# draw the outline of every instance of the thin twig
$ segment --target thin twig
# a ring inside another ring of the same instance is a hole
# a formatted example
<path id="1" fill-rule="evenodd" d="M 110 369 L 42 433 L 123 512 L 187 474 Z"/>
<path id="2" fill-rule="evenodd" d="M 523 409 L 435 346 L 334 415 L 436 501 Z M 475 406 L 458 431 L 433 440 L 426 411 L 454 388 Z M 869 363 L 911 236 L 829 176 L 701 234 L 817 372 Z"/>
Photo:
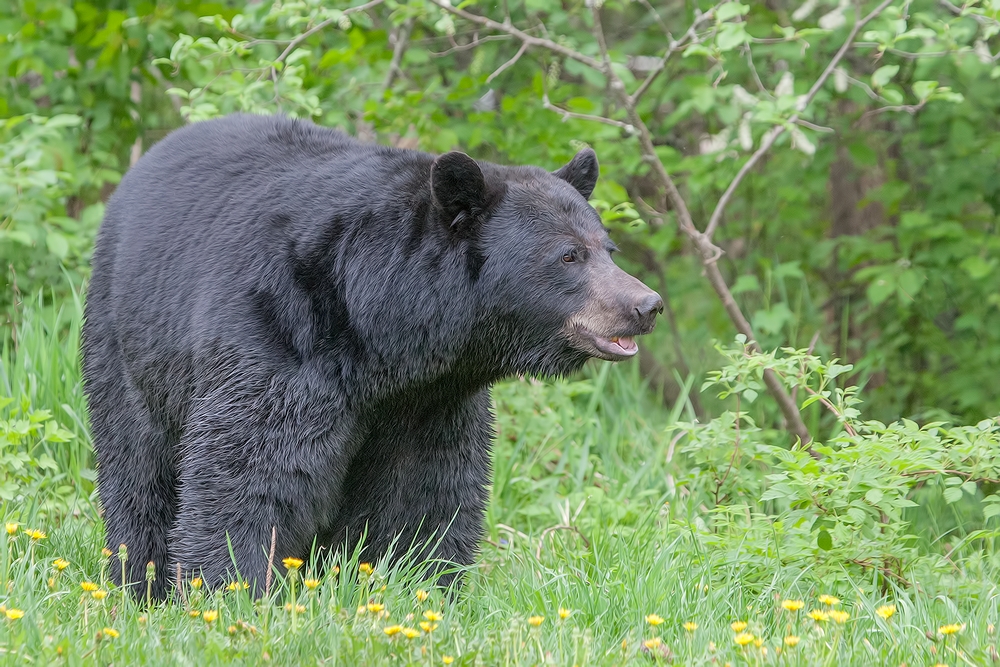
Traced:
<path id="1" fill-rule="evenodd" d="M 603 71 L 599 62 L 592 58 L 550 40 L 532 36 L 508 23 L 500 23 L 485 17 L 452 7 L 443 0 L 430 0 L 431 3 L 452 14 L 473 22 L 490 29 L 507 33 L 532 46 L 539 46 L 582 63 L 600 71 Z"/>
<path id="2" fill-rule="evenodd" d="M 397 30 L 392 58 L 384 81 L 381 89 L 383 95 L 391 86 L 396 76 L 403 73 L 399 66 L 409 43 L 409 38 L 415 22 L 415 17 L 410 17 Z"/>
<path id="3" fill-rule="evenodd" d="M 529 45 L 525 42 L 522 42 L 521 46 L 514 56 L 499 67 L 485 80 L 487 84 L 491 82 L 500 74 L 507 69 L 513 66 L 523 55 L 527 50 Z"/>
<path id="4" fill-rule="evenodd" d="M 437 57 L 442 57 L 456 52 L 460 52 L 476 48 L 482 44 L 493 41 L 506 41 L 511 39 L 512 35 L 505 34 L 499 35 L 494 35 L 481 38 L 478 37 L 478 31 L 473 33 L 473 40 L 467 44 L 458 44 L 453 41 L 454 46 L 444 51 L 439 52 L 429 51 L 430 55 Z"/>
<path id="5" fill-rule="evenodd" d="M 912 115 L 921 110 L 926 105 L 927 101 L 926 99 L 915 105 L 897 105 L 882 107 L 867 111 L 858 120 L 860 121 L 866 118 L 888 112 L 904 112 Z"/>
<path id="6" fill-rule="evenodd" d="M 697 12 L 694 21 L 682 37 L 677 40 L 672 40 L 657 66 L 650 72 L 636 91 L 632 95 L 630 100 L 634 105 L 642 97 L 659 75 L 663 72 L 670 57 L 674 54 L 687 42 L 695 42 L 697 27 L 712 16 L 717 9 L 718 5 L 703 13 Z M 653 12 L 659 22 L 659 16 L 654 12 Z M 648 7 L 652 12 L 652 6 Z"/>
<path id="7" fill-rule="evenodd" d="M 270 589 L 272 583 L 275 552 L 276 548 L 276 525 L 272 525 L 272 529 L 267 571 L 266 575 L 264 596 L 266 599 L 269 595 Z"/>
<path id="8" fill-rule="evenodd" d="M 766 134 L 759 149 L 751 156 L 739 171 L 719 200 L 710 218 L 704 233 L 710 240 L 720 222 L 725 209 L 739 185 L 745 177 L 785 130 L 785 125 L 778 125 Z M 885 0 L 861 20 L 856 22 L 842 45 L 823 72 L 803 98 L 797 103 L 798 111 L 789 119 L 789 123 L 794 123 L 811 102 L 848 51 L 859 31 L 891 4 L 894 0 Z"/>
<path id="9" fill-rule="evenodd" d="M 543 93 L 542 103 L 544 108 L 560 114 L 563 118 L 564 122 L 570 118 L 597 122 L 621 128 L 630 134 L 635 134 L 635 128 L 630 124 L 601 116 L 571 112 L 552 104 L 549 99 L 547 93 Z"/>
<path id="10" fill-rule="evenodd" d="M 715 504 L 719 506 L 719 495 L 722 488 L 734 466 L 736 458 L 738 457 L 740 449 L 740 420 L 741 396 L 738 392 L 736 395 L 736 410 L 734 424 L 735 433 L 734 448 L 726 471 L 722 479 L 717 482 L 714 495 L 715 499 Z"/>
<path id="11" fill-rule="evenodd" d="M 354 13 L 362 12 L 382 4 L 385 0 L 371 0 L 368 3 L 343 10 L 339 17 L 326 19 L 293 39 L 273 63 L 271 69 L 272 80 L 277 81 L 277 70 L 276 65 L 284 62 L 289 55 L 303 42 L 314 34 L 322 30 L 333 23 L 338 23 L 343 16 L 347 16 Z"/>

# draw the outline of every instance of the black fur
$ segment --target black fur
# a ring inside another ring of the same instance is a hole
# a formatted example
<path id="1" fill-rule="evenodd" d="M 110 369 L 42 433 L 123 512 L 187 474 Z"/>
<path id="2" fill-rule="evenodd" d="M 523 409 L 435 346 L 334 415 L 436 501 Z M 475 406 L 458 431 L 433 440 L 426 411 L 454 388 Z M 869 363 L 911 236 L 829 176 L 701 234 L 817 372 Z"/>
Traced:
<path id="1" fill-rule="evenodd" d="M 500 378 L 523 373 L 555 375 L 573 372 L 592 354 L 566 337 L 565 324 L 594 298 L 589 271 L 559 261 L 569 244 L 593 246 L 607 241 L 598 217 L 579 194 L 592 192 L 598 169 L 591 151 L 553 175 L 537 167 L 497 167 L 454 152 L 441 157 L 365 144 L 334 131 L 279 117 L 237 116 L 186 126 L 160 142 L 126 175 L 108 206 L 95 253 L 84 327 L 84 372 L 109 549 L 128 544 L 128 583 L 143 582 L 147 560 L 157 564 L 156 596 L 164 596 L 176 565 L 216 586 L 234 577 L 227 537 L 241 575 L 256 584 L 264 580 L 272 527 L 277 531 L 276 557 L 307 557 L 315 541 L 327 548 L 351 547 L 367 526 L 367 560 L 382 555 L 397 535 L 401 546 L 436 532 L 441 541 L 433 556 L 471 564 L 480 538 L 490 476 L 491 413 L 489 387 Z M 109 570 L 120 585 L 117 563 Z"/>

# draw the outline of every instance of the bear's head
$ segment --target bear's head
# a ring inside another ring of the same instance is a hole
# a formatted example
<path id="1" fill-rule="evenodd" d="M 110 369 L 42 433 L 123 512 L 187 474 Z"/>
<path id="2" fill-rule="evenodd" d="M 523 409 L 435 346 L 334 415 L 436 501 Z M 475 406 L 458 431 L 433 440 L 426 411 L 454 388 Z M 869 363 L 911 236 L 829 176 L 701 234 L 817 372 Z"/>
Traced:
<path id="1" fill-rule="evenodd" d="M 477 288 L 477 334 L 472 338 L 477 359 L 498 375 L 525 374 L 560 375 L 576 371 L 589 357 L 615 361 L 631 358 L 639 351 L 634 338 L 651 331 L 664 306 L 659 295 L 613 263 L 612 254 L 616 249 L 595 209 L 587 203 L 598 178 L 598 163 L 594 151 L 586 148 L 553 174 L 536 167 L 505 167 L 477 162 L 460 151 L 437 157 L 431 171 L 431 189 L 442 220 L 466 246 L 468 271 Z"/>

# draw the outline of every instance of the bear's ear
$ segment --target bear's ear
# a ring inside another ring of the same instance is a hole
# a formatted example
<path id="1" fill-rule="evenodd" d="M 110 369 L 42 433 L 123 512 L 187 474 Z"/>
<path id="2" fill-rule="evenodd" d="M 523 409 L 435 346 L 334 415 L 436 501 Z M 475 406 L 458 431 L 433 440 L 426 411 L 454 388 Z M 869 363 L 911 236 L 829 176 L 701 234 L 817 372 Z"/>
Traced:
<path id="1" fill-rule="evenodd" d="M 595 187 L 599 174 L 598 160 L 594 151 L 588 147 L 577 153 L 569 163 L 556 171 L 552 174 L 573 186 L 585 199 L 589 199 Z"/>
<path id="2" fill-rule="evenodd" d="M 486 209 L 487 190 L 483 173 L 476 161 L 462 152 L 454 151 L 438 156 L 431 167 L 431 188 L 434 200 L 442 210 L 445 219 L 453 228 L 467 219 L 474 218 Z"/>

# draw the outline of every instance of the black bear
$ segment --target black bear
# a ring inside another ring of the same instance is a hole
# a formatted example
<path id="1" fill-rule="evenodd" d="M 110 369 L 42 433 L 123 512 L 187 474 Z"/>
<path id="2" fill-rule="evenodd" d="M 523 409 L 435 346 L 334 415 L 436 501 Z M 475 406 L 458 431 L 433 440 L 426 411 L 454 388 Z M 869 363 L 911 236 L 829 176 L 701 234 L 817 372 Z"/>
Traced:
<path id="1" fill-rule="evenodd" d="M 418 557 L 469 565 L 481 540 L 490 469 L 492 383 L 517 374 L 558 375 L 574 372 L 590 357 L 619 361 L 637 353 L 634 336 L 649 332 L 663 304 L 657 294 L 612 263 L 613 244 L 588 200 L 599 174 L 596 156 L 587 148 L 553 174 L 537 167 L 493 165 L 454 151 L 440 156 L 361 143 L 337 131 L 282 117 L 240 115 L 190 125 L 161 140 L 127 173 L 110 202 L 97 240 L 83 330 L 84 375 L 109 549 L 129 548 L 125 583 L 117 563 L 109 569 L 118 585 L 144 584 L 147 561 L 156 565 L 155 595 L 164 597 L 177 567 L 215 587 L 238 575 L 263 588 L 274 530 L 276 562 L 287 556 L 307 558 L 314 545 L 334 551 L 354 546 L 364 533 L 366 561 L 419 544 Z"/>

